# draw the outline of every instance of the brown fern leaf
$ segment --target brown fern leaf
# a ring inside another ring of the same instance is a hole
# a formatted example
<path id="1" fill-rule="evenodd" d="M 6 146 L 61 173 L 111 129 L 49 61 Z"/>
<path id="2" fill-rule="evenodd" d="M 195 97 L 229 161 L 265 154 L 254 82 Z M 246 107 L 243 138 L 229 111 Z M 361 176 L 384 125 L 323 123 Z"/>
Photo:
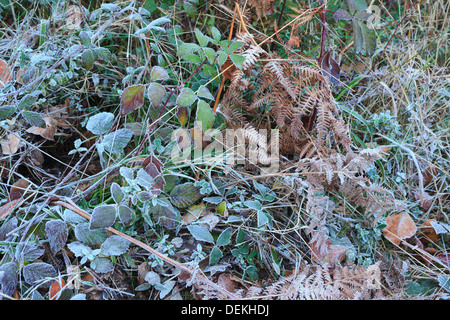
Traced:
<path id="1" fill-rule="evenodd" d="M 256 11 L 258 19 L 261 19 L 263 15 L 265 17 L 271 8 L 271 4 L 273 0 L 248 0 L 248 5 Z"/>

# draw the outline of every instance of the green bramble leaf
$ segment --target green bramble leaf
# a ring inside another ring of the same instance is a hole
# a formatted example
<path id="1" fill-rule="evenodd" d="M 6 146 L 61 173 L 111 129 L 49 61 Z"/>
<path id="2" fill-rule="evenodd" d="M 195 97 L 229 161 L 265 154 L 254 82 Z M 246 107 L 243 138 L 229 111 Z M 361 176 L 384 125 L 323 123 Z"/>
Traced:
<path id="1" fill-rule="evenodd" d="M 115 154 L 119 154 L 123 152 L 123 150 L 127 145 L 133 136 L 133 131 L 132 131 L 128 129 L 121 128 L 123 129 L 119 129 L 116 131 L 105 135 L 102 141 L 105 150 L 111 153 Z"/>
<path id="2" fill-rule="evenodd" d="M 95 272 L 100 273 L 105 273 L 112 272 L 114 269 L 114 267 L 110 259 L 106 257 L 99 257 L 97 256 L 92 260 L 90 265 L 94 270 Z"/>
<path id="3" fill-rule="evenodd" d="M 89 119 L 86 125 L 86 129 L 96 135 L 101 135 L 107 133 L 111 128 L 113 124 L 114 120 L 114 114 L 107 112 L 102 112 L 100 113 L 95 115 L 89 118 Z"/>
<path id="4" fill-rule="evenodd" d="M 84 69 L 88 71 L 88 70 L 92 69 L 93 66 L 96 59 L 96 56 L 93 50 L 89 49 L 87 49 L 82 53 L 81 58 Z"/>
<path id="5" fill-rule="evenodd" d="M 179 106 L 186 107 L 188 107 L 192 105 L 197 99 L 197 97 L 193 90 L 189 88 L 182 88 L 179 95 L 178 96 L 176 102 Z"/>
<path id="6" fill-rule="evenodd" d="M 90 230 L 98 229 L 103 228 L 107 228 L 111 227 L 114 223 L 116 218 L 116 210 L 114 205 L 100 205 L 102 206 L 95 207 L 92 214 L 90 221 L 90 227 L 89 225 Z"/>
<path id="7" fill-rule="evenodd" d="M 231 240 L 232 232 L 232 228 L 228 228 L 221 232 L 221 233 L 217 239 L 216 244 L 218 246 L 224 246 L 229 244 Z"/>
<path id="8" fill-rule="evenodd" d="M 223 257 L 223 253 L 222 252 L 217 246 L 213 247 L 210 253 L 209 260 L 209 265 L 212 265 L 210 266 L 217 264 L 222 257 Z"/>
<path id="9" fill-rule="evenodd" d="M 170 200 L 176 207 L 180 208 L 184 208 L 188 207 L 198 201 L 202 196 L 200 192 L 200 188 L 195 186 L 193 182 L 188 182 L 179 185 L 173 188 L 170 194 Z"/>
<path id="10" fill-rule="evenodd" d="M 242 69 L 243 65 L 243 61 L 244 62 L 246 58 L 244 56 L 237 54 L 230 54 L 230 58 L 234 64 L 237 68 Z"/>
<path id="11" fill-rule="evenodd" d="M 101 254 L 105 255 L 106 256 L 117 256 L 121 255 L 127 251 L 129 247 L 130 243 L 128 240 L 118 235 L 113 235 L 107 239 L 101 246 Z"/>
<path id="12" fill-rule="evenodd" d="M 122 93 L 121 98 L 121 107 L 120 111 L 121 117 L 133 111 L 138 108 L 142 107 L 144 100 L 145 87 L 142 85 L 131 86 L 126 88 Z"/>
<path id="13" fill-rule="evenodd" d="M 36 262 L 23 266 L 23 276 L 26 283 L 30 285 L 34 285 L 47 278 L 53 278 L 57 276 L 57 272 L 52 265 L 42 262 Z M 42 287 L 48 287 L 51 285 L 51 281 L 48 281 L 41 284 Z"/>
<path id="14" fill-rule="evenodd" d="M 150 74 L 150 81 L 160 81 L 169 79 L 169 76 L 166 70 L 163 68 L 159 66 L 154 66 L 151 71 Z"/>
<path id="15" fill-rule="evenodd" d="M 197 107 L 196 120 L 199 124 L 201 121 L 202 129 L 205 131 L 212 128 L 214 123 L 215 117 L 215 115 L 211 108 L 209 104 L 202 100 L 198 100 Z"/>
<path id="16" fill-rule="evenodd" d="M 107 233 L 106 229 L 101 229 L 89 230 L 90 224 L 91 223 L 87 222 L 83 222 L 77 224 L 74 231 L 76 239 L 87 245 L 91 245 L 93 246 L 98 245 L 104 242 L 107 238 Z"/>
<path id="17" fill-rule="evenodd" d="M 203 85 L 201 85 L 198 90 L 197 92 L 197 96 L 203 98 L 210 100 L 215 100 L 214 96 L 211 93 L 207 87 Z"/>
<path id="18" fill-rule="evenodd" d="M 127 225 L 129 224 L 131 220 L 133 215 L 133 211 L 127 206 L 123 205 L 119 205 L 117 209 L 117 213 L 119 217 L 121 222 L 123 225 Z"/>
<path id="19" fill-rule="evenodd" d="M 68 238 L 68 231 L 66 223 L 60 220 L 49 220 L 45 225 L 45 229 L 49 242 L 50 248 L 53 254 L 55 254 L 61 250 L 65 245 Z"/>
<path id="20" fill-rule="evenodd" d="M 208 44 L 210 40 L 210 38 L 202 33 L 198 28 L 195 28 L 194 32 L 196 36 L 198 42 L 201 47 L 206 47 Z"/>
<path id="21" fill-rule="evenodd" d="M 125 195 L 125 194 L 120 186 L 115 182 L 114 181 L 111 185 L 110 189 L 111 195 L 116 204 L 119 204 L 123 199 Z"/>
<path id="22" fill-rule="evenodd" d="M 165 87 L 160 84 L 155 82 L 151 82 L 149 86 L 148 91 L 148 96 L 153 107 L 156 108 L 160 106 L 166 94 L 166 92 Z"/>
<path id="23" fill-rule="evenodd" d="M 187 228 L 191 234 L 195 239 L 199 241 L 208 242 L 214 244 L 214 240 L 212 235 L 207 228 L 204 227 L 200 225 L 199 225 L 192 224 L 187 226 Z"/>

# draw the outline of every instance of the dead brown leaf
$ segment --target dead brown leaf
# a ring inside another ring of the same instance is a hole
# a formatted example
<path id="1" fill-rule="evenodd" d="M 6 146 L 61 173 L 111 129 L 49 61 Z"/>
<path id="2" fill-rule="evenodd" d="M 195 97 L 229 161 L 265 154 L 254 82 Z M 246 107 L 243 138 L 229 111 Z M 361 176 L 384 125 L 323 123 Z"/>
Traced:
<path id="1" fill-rule="evenodd" d="M 49 116 L 46 116 L 42 118 L 45 122 L 46 126 L 45 128 L 37 127 L 33 126 L 28 129 L 27 132 L 37 135 L 39 135 L 48 140 L 54 140 L 54 136 L 56 132 L 57 128 L 56 126 L 57 122 L 55 119 Z"/>
<path id="2" fill-rule="evenodd" d="M 348 248 L 344 246 L 331 244 L 331 240 L 327 240 L 325 244 L 325 248 L 319 248 L 316 241 L 310 243 L 311 252 L 311 256 L 313 260 L 317 262 L 322 264 L 327 263 L 333 265 L 340 262 L 345 258 Z"/>
<path id="3" fill-rule="evenodd" d="M 61 278 L 56 279 L 51 285 L 49 292 L 49 296 L 50 300 L 58 300 L 59 296 L 60 296 L 61 292 L 64 288 L 66 286 L 66 282 Z"/>
<path id="4" fill-rule="evenodd" d="M 11 80 L 13 75 L 12 74 L 11 70 L 8 65 L 7 62 L 1 59 L 0 60 L 0 88 L 2 88 L 8 82 Z"/>
<path id="5" fill-rule="evenodd" d="M 20 138 L 15 133 L 11 133 L 6 136 L 6 139 L 2 140 L 0 143 L 2 150 L 3 154 L 7 155 L 5 154 L 11 155 L 15 153 L 19 149 L 20 145 Z"/>
<path id="6" fill-rule="evenodd" d="M 10 192 L 10 200 L 20 199 L 23 195 L 29 186 L 30 182 L 28 180 L 24 179 L 20 179 L 12 185 Z"/>
<path id="7" fill-rule="evenodd" d="M 430 241 L 433 242 L 437 240 L 439 237 L 439 236 L 435 231 L 435 229 L 431 226 L 431 222 L 437 221 L 434 219 L 427 219 L 423 224 L 422 232 L 426 238 L 422 240 L 425 240 L 426 242 Z"/>
<path id="8" fill-rule="evenodd" d="M 388 240 L 397 245 L 399 245 L 402 239 L 403 240 L 411 237 L 416 234 L 417 228 L 414 222 L 411 218 L 408 213 L 404 212 L 396 214 L 389 216 L 386 220 L 386 226 L 383 230 L 384 235 Z"/>
<path id="9" fill-rule="evenodd" d="M 0 220 L 2 220 L 6 218 L 19 203 L 20 202 L 24 200 L 22 199 L 18 198 L 20 199 L 15 199 L 9 202 L 8 202 L 1 207 L 0 208 Z"/>

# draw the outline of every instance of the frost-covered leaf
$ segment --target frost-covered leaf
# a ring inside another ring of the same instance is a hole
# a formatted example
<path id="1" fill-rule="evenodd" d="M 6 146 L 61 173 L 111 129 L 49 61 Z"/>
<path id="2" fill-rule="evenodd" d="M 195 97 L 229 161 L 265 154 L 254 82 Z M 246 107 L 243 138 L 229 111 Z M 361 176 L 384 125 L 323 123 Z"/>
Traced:
<path id="1" fill-rule="evenodd" d="M 103 47 L 99 47 L 92 50 L 95 52 L 93 53 L 97 55 L 98 59 L 104 60 L 105 62 L 109 62 L 113 61 L 115 57 L 114 56 L 110 51 L 109 49 Z"/>
<path id="2" fill-rule="evenodd" d="M 200 46 L 194 43 L 183 43 L 179 45 L 177 49 L 177 55 L 181 57 L 185 56 L 186 55 L 191 54 L 199 50 L 200 48 Z"/>
<path id="3" fill-rule="evenodd" d="M 384 235 L 388 240 L 397 245 L 399 245 L 402 240 L 412 237 L 416 232 L 417 228 L 414 222 L 408 213 L 404 212 L 400 212 L 402 213 L 394 214 L 386 218 L 385 223 L 386 221 L 386 226 L 383 230 Z"/>
<path id="4" fill-rule="evenodd" d="M 237 68 L 241 69 L 243 68 L 243 64 L 246 58 L 244 56 L 237 54 L 230 54 L 230 56 L 229 56 L 233 63 Z"/>
<path id="5" fill-rule="evenodd" d="M 210 40 L 210 38 L 202 33 L 198 28 L 195 28 L 194 30 L 197 40 L 200 45 L 200 46 L 205 47 L 207 46 Z"/>
<path id="6" fill-rule="evenodd" d="M 214 39 L 214 40 L 219 41 L 220 41 L 221 37 L 221 33 L 214 25 L 211 29 L 211 34 Z"/>
<path id="7" fill-rule="evenodd" d="M 214 96 L 211 93 L 207 87 L 203 85 L 201 85 L 198 90 L 197 93 L 198 97 L 204 98 L 210 100 L 215 100 Z"/>
<path id="8" fill-rule="evenodd" d="M 81 56 L 82 63 L 85 70 L 89 70 L 92 69 L 93 66 L 96 59 L 96 55 L 93 50 L 89 49 L 88 49 L 84 51 Z"/>
<path id="9" fill-rule="evenodd" d="M 210 253 L 209 260 L 209 265 L 213 265 L 217 264 L 222 257 L 223 257 L 223 253 L 222 252 L 217 246 L 213 247 Z"/>
<path id="10" fill-rule="evenodd" d="M 112 272 L 114 269 L 114 267 L 110 259 L 106 257 L 95 257 L 91 262 L 90 266 L 94 269 L 95 272 L 100 273 L 105 273 Z"/>
<path id="11" fill-rule="evenodd" d="M 6 105 L 0 107 L 0 120 L 5 120 L 11 117 L 17 110 L 13 105 Z"/>
<path id="12" fill-rule="evenodd" d="M 35 94 L 32 93 L 28 94 L 23 97 L 22 97 L 17 106 L 17 109 L 21 110 L 30 108 L 33 104 L 37 102 L 38 96 Z"/>
<path id="13" fill-rule="evenodd" d="M 98 245 L 104 242 L 107 238 L 107 233 L 106 229 L 101 229 L 91 230 L 89 229 L 90 223 L 88 222 L 84 222 L 76 225 L 75 230 L 75 237 L 80 241 L 87 245 Z"/>
<path id="14" fill-rule="evenodd" d="M 163 68 L 159 66 L 153 66 L 150 73 L 150 81 L 158 81 L 165 80 L 169 79 L 169 76 L 166 70 Z"/>
<path id="15" fill-rule="evenodd" d="M 34 285 L 42 280 L 46 278 L 53 278 L 57 276 L 57 272 L 52 265 L 42 262 L 33 263 L 23 266 L 23 275 L 25 282 L 31 285 Z M 51 281 L 48 281 L 42 284 L 43 287 L 48 287 L 51 285 Z"/>
<path id="16" fill-rule="evenodd" d="M 352 17 L 346 10 L 342 9 L 337 9 L 333 16 L 334 19 L 343 20 L 351 20 L 352 18 Z"/>
<path id="17" fill-rule="evenodd" d="M 107 228 L 111 227 L 114 223 L 116 218 L 116 210 L 114 205 L 100 205 L 102 206 L 95 207 L 92 214 L 90 222 L 90 230 L 92 230 L 102 228 Z"/>
<path id="18" fill-rule="evenodd" d="M 7 235 L 15 229 L 17 228 L 18 221 L 16 217 L 12 217 L 12 218 L 2 223 L 2 225 L 0 227 L 0 241 L 7 241 L 11 239 L 14 235 Z"/>
<path id="19" fill-rule="evenodd" d="M 78 293 L 80 294 L 77 294 L 71 297 L 70 300 L 86 300 L 86 294 L 82 293 Z"/>
<path id="20" fill-rule="evenodd" d="M 110 187 L 111 195 L 115 203 L 119 204 L 123 199 L 125 195 L 125 194 L 120 186 L 115 182 L 113 182 Z"/>
<path id="21" fill-rule="evenodd" d="M 121 107 L 120 111 L 121 117 L 133 111 L 138 108 L 142 107 L 144 100 L 145 86 L 141 85 L 131 86 L 126 88 L 122 93 L 121 98 Z"/>
<path id="22" fill-rule="evenodd" d="M 153 286 L 154 285 L 161 283 L 160 275 L 157 273 L 153 271 L 150 271 L 146 273 L 144 280 L 148 282 L 147 283 Z"/>
<path id="23" fill-rule="evenodd" d="M 166 92 L 165 87 L 158 83 L 153 82 L 149 84 L 148 91 L 148 96 L 151 103 L 154 108 L 156 108 L 160 106 L 166 94 Z"/>
<path id="24" fill-rule="evenodd" d="M 101 246 L 101 254 L 108 256 L 117 256 L 121 255 L 127 251 L 129 247 L 130 243 L 128 240 L 118 235 L 113 235 L 107 239 Z"/>
<path id="25" fill-rule="evenodd" d="M 20 242 L 16 247 L 15 258 L 16 260 L 21 261 L 33 261 L 41 257 L 45 252 L 45 250 L 43 246 L 35 243 L 29 242 Z"/>
<path id="26" fill-rule="evenodd" d="M 133 132 L 131 130 L 122 128 L 123 129 L 118 129 L 117 131 L 109 133 L 110 134 L 105 135 L 102 141 L 105 150 L 111 153 L 116 154 L 120 154 L 130 141 L 133 136 Z"/>
<path id="27" fill-rule="evenodd" d="M 101 6 L 102 9 L 108 11 L 113 12 L 118 11 L 122 8 L 118 5 L 109 3 L 103 3 Z"/>
<path id="28" fill-rule="evenodd" d="M 92 250 L 90 247 L 83 243 L 78 241 L 76 241 L 69 243 L 67 246 L 74 254 L 77 257 L 84 257 L 92 254 Z"/>
<path id="29" fill-rule="evenodd" d="M 84 30 L 80 31 L 79 35 L 81 42 L 84 46 L 88 47 L 92 45 L 91 37 L 90 33 Z"/>
<path id="30" fill-rule="evenodd" d="M 60 220 L 51 220 L 46 223 L 45 228 L 49 242 L 52 253 L 55 254 L 65 246 L 68 236 L 68 231 L 66 223 Z"/>
<path id="31" fill-rule="evenodd" d="M 96 135 L 99 135 L 107 133 L 111 128 L 113 124 L 114 120 L 114 114 L 107 112 L 102 112 L 100 113 L 95 115 L 89 118 L 89 119 L 86 125 L 86 129 Z"/>
<path id="32" fill-rule="evenodd" d="M 189 108 L 180 106 L 177 107 L 176 115 L 182 127 L 185 127 L 189 118 Z"/>
<path id="33" fill-rule="evenodd" d="M 160 299 L 162 299 L 168 294 L 169 294 L 175 285 L 177 281 L 171 280 L 169 281 L 168 281 L 163 284 L 156 284 L 155 287 L 158 290 L 160 290 Z"/>
<path id="34" fill-rule="evenodd" d="M 232 228 L 228 228 L 221 232 L 221 233 L 217 239 L 216 243 L 218 247 L 219 246 L 224 246 L 229 244 L 231 240 L 232 232 Z"/>
<path id="35" fill-rule="evenodd" d="M 37 127 L 43 127 L 45 126 L 45 122 L 43 119 L 43 115 L 37 112 L 27 110 L 23 110 L 22 113 L 22 115 L 26 122 L 32 126 Z"/>
<path id="36" fill-rule="evenodd" d="M 9 296 L 12 296 L 17 286 L 18 280 L 18 273 L 17 275 L 18 269 L 16 263 L 12 262 L 9 262 L 4 264 L 0 266 L 0 292 L 1 292 Z M 2 295 L 0 295 L 0 300 L 2 300 Z"/>
<path id="37" fill-rule="evenodd" d="M 196 240 L 201 241 L 208 242 L 214 244 L 214 240 L 212 235 L 207 228 L 204 227 L 199 225 L 194 225 L 192 224 L 187 226 L 187 228 L 192 235 Z"/>
<path id="38" fill-rule="evenodd" d="M 173 207 L 171 203 L 164 201 L 165 205 L 159 203 L 149 208 L 149 213 L 151 213 L 153 218 L 155 222 L 164 227 L 168 229 L 174 229 L 179 225 L 181 220 L 181 216 L 178 210 Z"/>
<path id="39" fill-rule="evenodd" d="M 197 201 L 203 196 L 200 192 L 200 188 L 195 186 L 193 182 L 186 182 L 188 183 L 181 184 L 173 188 L 170 194 L 170 200 L 176 207 L 180 208 L 184 208 L 188 207 Z"/>
<path id="40" fill-rule="evenodd" d="M 193 90 L 189 88 L 182 88 L 179 95 L 178 95 L 176 103 L 180 106 L 188 107 L 192 105 L 195 101 L 197 98 L 197 97 Z"/>
<path id="41" fill-rule="evenodd" d="M 211 108 L 209 104 L 202 100 L 198 100 L 197 106 L 196 121 L 201 124 L 203 131 L 205 131 L 212 128 L 215 120 L 215 115 Z"/>
<path id="42" fill-rule="evenodd" d="M 129 224 L 131 220 L 133 215 L 133 211 L 127 206 L 123 205 L 119 205 L 117 209 L 117 212 L 121 222 L 123 225 L 127 225 Z"/>
<path id="43" fill-rule="evenodd" d="M 87 222 L 87 219 L 72 211 L 73 210 L 65 209 L 63 213 L 62 217 L 66 223 L 71 224 L 77 224 L 85 222 Z"/>

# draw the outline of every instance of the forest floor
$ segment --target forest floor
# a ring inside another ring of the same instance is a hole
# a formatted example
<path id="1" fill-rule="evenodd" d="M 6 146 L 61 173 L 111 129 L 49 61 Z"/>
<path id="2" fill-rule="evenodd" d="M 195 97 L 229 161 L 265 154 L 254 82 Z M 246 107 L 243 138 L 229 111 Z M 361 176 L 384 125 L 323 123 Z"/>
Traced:
<path id="1" fill-rule="evenodd" d="M 229 1 L 174 0 L 118 1 L 0 1 L 0 299 L 41 300 L 279 299 L 447 299 L 450 291 L 450 172 L 449 1 L 364 1 L 277 1 L 267 0 Z"/>

